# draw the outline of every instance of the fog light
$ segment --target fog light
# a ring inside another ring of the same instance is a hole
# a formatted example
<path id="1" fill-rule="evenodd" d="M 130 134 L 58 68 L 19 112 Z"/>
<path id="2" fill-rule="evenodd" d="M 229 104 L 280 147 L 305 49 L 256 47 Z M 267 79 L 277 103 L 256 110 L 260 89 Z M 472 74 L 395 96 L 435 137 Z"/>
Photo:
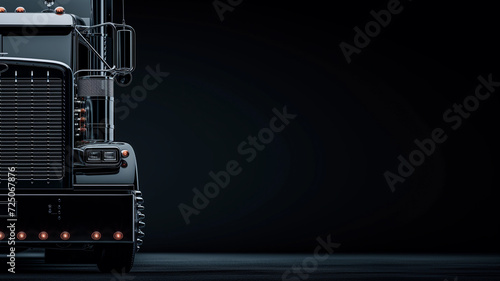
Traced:
<path id="1" fill-rule="evenodd" d="M 40 231 L 38 238 L 39 236 L 39 239 L 43 241 L 48 239 L 48 233 L 44 231 L 42 231 L 41 233 Z"/>
<path id="2" fill-rule="evenodd" d="M 65 231 L 61 233 L 60 237 L 61 239 L 67 241 L 65 240 L 69 240 L 70 236 L 69 232 L 68 232 Z"/>
<path id="3" fill-rule="evenodd" d="M 0 231 L 0 240 L 3 240 L 5 238 L 5 234 L 4 233 Z"/>
<path id="4" fill-rule="evenodd" d="M 113 234 L 113 238 L 118 241 L 123 239 L 123 233 L 119 231 L 118 231 Z"/>
<path id="5" fill-rule="evenodd" d="M 96 231 L 91 234 L 91 238 L 94 240 L 100 240 L 101 238 L 101 233 L 97 231 Z"/>
<path id="6" fill-rule="evenodd" d="M 20 240 L 25 240 L 27 236 L 25 232 L 21 231 L 17 234 L 17 238 Z"/>
<path id="7" fill-rule="evenodd" d="M 25 13 L 26 11 L 24 7 L 17 7 L 15 11 L 18 13 Z"/>

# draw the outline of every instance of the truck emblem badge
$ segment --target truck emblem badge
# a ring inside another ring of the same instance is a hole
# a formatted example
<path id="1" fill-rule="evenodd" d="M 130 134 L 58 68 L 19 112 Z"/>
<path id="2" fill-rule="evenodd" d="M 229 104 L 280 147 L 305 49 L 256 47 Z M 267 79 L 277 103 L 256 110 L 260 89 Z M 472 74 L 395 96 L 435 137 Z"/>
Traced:
<path id="1" fill-rule="evenodd" d="M 0 74 L 6 72 L 9 68 L 10 67 L 6 64 L 0 63 Z"/>

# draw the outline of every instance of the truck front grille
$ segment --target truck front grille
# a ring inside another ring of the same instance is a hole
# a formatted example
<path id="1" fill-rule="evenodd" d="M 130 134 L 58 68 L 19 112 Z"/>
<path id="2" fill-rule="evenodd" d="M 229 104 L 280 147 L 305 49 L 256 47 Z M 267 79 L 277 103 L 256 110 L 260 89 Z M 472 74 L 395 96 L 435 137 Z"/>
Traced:
<path id="1" fill-rule="evenodd" d="M 65 122 L 66 118 L 65 106 L 66 102 L 66 86 L 60 70 L 39 67 L 33 68 L 12 66 L 10 71 L 0 74 L 0 183 L 3 187 L 7 180 L 9 167 L 15 167 L 18 181 L 25 181 L 27 185 L 42 181 L 48 185 L 52 181 L 61 181 L 65 172 L 65 165 L 66 126 Z"/>

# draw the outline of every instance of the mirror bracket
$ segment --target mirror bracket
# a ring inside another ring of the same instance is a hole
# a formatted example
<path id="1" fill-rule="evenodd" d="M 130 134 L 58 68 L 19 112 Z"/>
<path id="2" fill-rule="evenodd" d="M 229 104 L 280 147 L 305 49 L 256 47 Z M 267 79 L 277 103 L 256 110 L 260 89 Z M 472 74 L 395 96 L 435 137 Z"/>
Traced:
<path id="1" fill-rule="evenodd" d="M 88 72 L 105 72 L 113 76 L 130 74 L 135 70 L 136 64 L 136 57 L 135 52 L 136 38 L 135 31 L 131 26 L 124 24 L 119 24 L 107 22 L 98 25 L 90 26 L 86 26 L 76 25 L 75 30 L 78 35 L 94 54 L 103 62 L 106 67 L 105 69 L 88 69 L 75 72 L 75 76 L 79 72 L 83 71 Z M 113 44 L 113 61 L 111 66 L 88 41 L 85 37 L 85 35 L 99 28 L 105 28 L 107 27 L 111 28 L 111 36 Z"/>

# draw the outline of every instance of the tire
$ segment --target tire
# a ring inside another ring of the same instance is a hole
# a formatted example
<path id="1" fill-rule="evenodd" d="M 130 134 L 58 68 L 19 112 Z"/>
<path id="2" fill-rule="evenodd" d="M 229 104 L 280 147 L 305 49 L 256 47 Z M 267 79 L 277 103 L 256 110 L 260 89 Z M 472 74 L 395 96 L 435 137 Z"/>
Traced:
<path id="1" fill-rule="evenodd" d="M 99 251 L 99 255 L 97 263 L 97 266 L 100 271 L 104 273 L 114 272 L 121 273 L 129 273 L 133 266 L 135 257 L 136 247 L 136 243 L 129 243 L 131 244 L 108 245 L 102 247 Z"/>

